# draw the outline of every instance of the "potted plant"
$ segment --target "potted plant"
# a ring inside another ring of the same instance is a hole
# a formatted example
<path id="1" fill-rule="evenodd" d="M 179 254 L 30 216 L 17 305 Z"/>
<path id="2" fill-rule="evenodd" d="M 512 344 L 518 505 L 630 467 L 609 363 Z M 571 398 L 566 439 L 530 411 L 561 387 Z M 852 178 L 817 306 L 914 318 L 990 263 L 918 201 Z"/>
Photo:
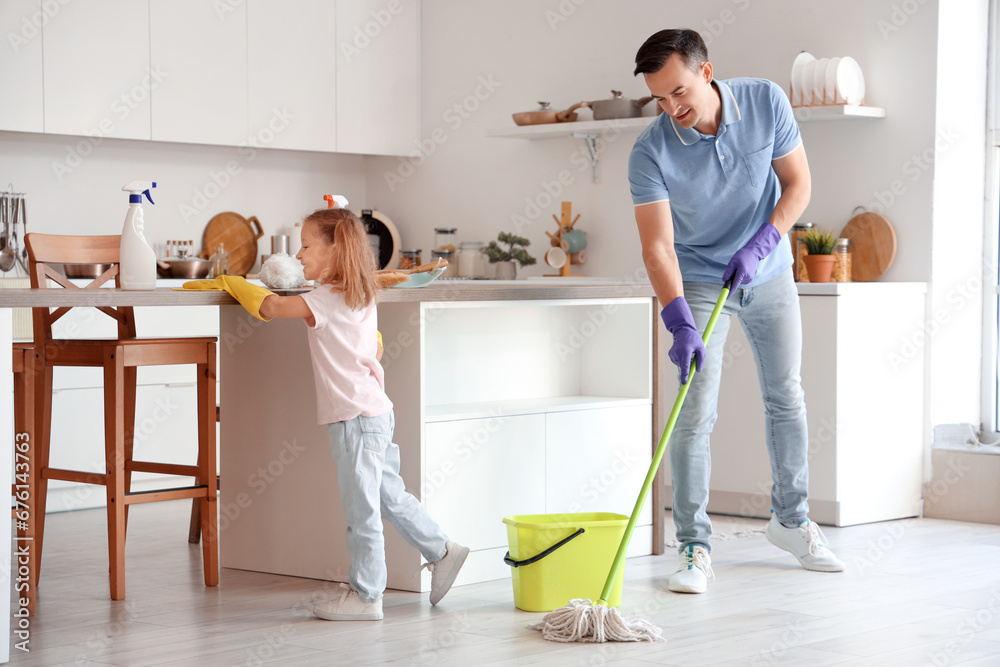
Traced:
<path id="1" fill-rule="evenodd" d="M 829 282 L 835 259 L 833 254 L 837 239 L 832 232 L 817 228 L 805 234 L 801 239 L 809 253 L 801 258 L 805 262 L 810 282 Z"/>
<path id="2" fill-rule="evenodd" d="M 496 279 L 511 280 L 516 279 L 516 271 L 517 265 L 526 266 L 536 264 L 536 259 L 526 252 L 526 247 L 531 244 L 529 239 L 505 232 L 501 232 L 498 236 L 496 241 L 491 241 L 484 250 L 490 263 L 496 265 Z M 507 248 L 503 248 L 500 244 L 504 244 Z"/>

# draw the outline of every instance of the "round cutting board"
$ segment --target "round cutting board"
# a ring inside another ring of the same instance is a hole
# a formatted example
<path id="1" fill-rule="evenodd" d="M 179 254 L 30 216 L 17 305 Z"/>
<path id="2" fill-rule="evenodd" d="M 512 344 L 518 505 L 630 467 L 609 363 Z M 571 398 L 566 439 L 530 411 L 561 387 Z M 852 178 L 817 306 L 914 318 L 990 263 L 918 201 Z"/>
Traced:
<path id="1" fill-rule="evenodd" d="M 361 220 L 364 225 L 373 250 L 378 246 L 377 258 L 380 269 L 396 269 L 399 265 L 399 257 L 401 248 L 400 237 L 396 226 L 386 215 L 375 209 L 354 210 L 355 215 Z"/>
<path id="2" fill-rule="evenodd" d="M 263 231 L 256 217 L 245 218 L 235 212 L 224 212 L 213 217 L 206 227 L 203 237 L 203 248 L 202 257 L 209 258 L 219 243 L 223 244 L 229 259 L 229 274 L 245 276 L 254 265 L 257 257 L 257 240 L 263 236 Z"/>
<path id="3" fill-rule="evenodd" d="M 870 212 L 864 212 L 852 218 L 841 232 L 840 238 L 851 238 L 852 280 L 862 282 L 875 280 L 882 276 L 892 263 L 896 253 L 896 237 L 892 226 L 883 216 Z"/>

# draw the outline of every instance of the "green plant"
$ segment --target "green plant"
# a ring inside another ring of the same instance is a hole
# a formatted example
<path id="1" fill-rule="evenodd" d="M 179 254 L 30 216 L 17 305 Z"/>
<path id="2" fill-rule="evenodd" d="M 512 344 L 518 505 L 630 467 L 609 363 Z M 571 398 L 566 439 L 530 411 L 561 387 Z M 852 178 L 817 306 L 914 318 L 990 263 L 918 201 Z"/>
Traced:
<path id="1" fill-rule="evenodd" d="M 525 247 L 530 245 L 530 240 L 510 233 L 501 232 L 498 236 L 496 241 L 491 241 L 484 249 L 490 263 L 494 263 L 502 261 L 517 261 L 521 267 L 535 264 L 537 260 L 526 251 Z M 507 245 L 506 249 L 499 246 L 498 242 Z"/>
<path id="2" fill-rule="evenodd" d="M 832 232 L 818 228 L 808 231 L 802 238 L 810 255 L 829 255 L 833 253 L 837 239 Z"/>

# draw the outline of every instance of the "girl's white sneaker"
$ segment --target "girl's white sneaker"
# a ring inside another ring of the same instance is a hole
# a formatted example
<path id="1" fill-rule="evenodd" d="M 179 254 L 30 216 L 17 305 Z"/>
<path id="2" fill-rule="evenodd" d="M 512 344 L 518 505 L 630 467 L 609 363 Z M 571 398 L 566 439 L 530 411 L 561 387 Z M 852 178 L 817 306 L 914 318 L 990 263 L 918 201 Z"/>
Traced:
<path id="1" fill-rule="evenodd" d="M 436 605 L 450 589 L 467 557 L 470 552 L 469 548 L 450 541 L 446 545 L 446 555 L 438 561 L 431 563 L 426 563 L 422 566 L 430 570 L 432 574 L 430 601 L 432 605 Z"/>
<path id="2" fill-rule="evenodd" d="M 383 620 L 382 601 L 367 603 L 362 600 L 357 592 L 347 584 L 341 583 L 342 592 L 339 598 L 317 605 L 313 610 L 314 615 L 324 620 L 345 621 L 370 621 Z"/>

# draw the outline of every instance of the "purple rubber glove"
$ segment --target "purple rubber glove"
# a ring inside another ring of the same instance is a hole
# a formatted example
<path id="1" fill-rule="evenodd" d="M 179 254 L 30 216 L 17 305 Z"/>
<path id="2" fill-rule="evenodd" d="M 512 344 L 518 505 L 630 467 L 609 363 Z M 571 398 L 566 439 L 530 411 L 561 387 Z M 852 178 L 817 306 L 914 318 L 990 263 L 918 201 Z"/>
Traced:
<path id="1" fill-rule="evenodd" d="M 781 235 L 773 224 L 766 222 L 758 230 L 750 240 L 739 250 L 735 253 L 727 266 L 723 275 L 724 282 L 732 278 L 733 282 L 731 293 L 736 291 L 742 284 L 747 284 L 753 280 L 760 260 L 764 258 L 777 246 L 781 239 Z"/>
<path id="2" fill-rule="evenodd" d="M 692 313 L 688 304 L 683 296 L 678 296 L 661 310 L 661 317 L 667 329 L 672 333 L 674 340 L 668 354 L 671 361 L 679 367 L 681 384 L 687 384 L 692 357 L 695 361 L 697 370 L 700 371 L 706 354 L 702 339 L 697 330 Z"/>

